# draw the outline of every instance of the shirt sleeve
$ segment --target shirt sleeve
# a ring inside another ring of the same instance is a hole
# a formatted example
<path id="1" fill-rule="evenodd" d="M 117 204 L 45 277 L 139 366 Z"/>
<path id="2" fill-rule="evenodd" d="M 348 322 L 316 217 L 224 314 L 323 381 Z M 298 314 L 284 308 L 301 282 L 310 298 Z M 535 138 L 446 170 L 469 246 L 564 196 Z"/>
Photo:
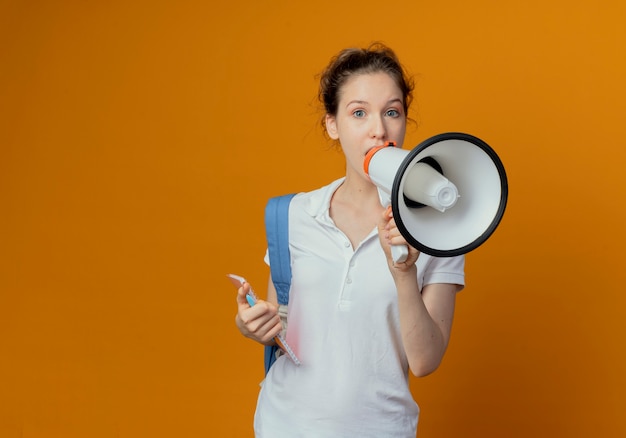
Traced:
<path id="1" fill-rule="evenodd" d="M 457 284 L 463 287 L 465 286 L 465 277 L 464 272 L 465 258 L 464 254 L 459 256 L 451 257 L 434 257 L 430 256 L 430 260 L 428 260 L 421 276 L 421 281 L 420 283 L 422 288 L 428 284 L 441 283 Z"/>

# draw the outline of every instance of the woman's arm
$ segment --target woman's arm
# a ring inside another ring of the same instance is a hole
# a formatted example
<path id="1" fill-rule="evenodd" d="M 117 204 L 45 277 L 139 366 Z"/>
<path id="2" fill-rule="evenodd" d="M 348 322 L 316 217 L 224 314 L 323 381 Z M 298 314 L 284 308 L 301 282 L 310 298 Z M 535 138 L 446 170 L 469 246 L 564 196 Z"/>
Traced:
<path id="1" fill-rule="evenodd" d="M 406 244 L 405 240 L 400 234 L 396 226 L 391 213 L 391 209 L 387 209 L 383 214 L 383 218 L 379 224 L 379 234 L 380 240 L 387 257 L 389 268 L 397 288 L 400 323 L 403 344 L 411 372 L 417 376 L 425 376 L 436 370 L 440 364 L 448 345 L 454 313 L 456 294 L 461 286 L 442 283 L 426 285 L 420 294 L 417 281 L 417 269 L 415 263 L 419 255 L 417 250 L 409 246 L 409 254 L 407 260 L 402 263 L 394 263 L 391 256 L 390 245 L 395 244 Z"/>
<path id="2" fill-rule="evenodd" d="M 425 376 L 435 371 L 442 361 L 449 342 L 454 313 L 456 295 L 461 286 L 450 284 L 439 283 L 426 285 L 420 294 L 417 287 L 417 282 L 415 272 L 410 279 L 404 274 L 397 276 L 396 284 L 398 289 L 398 303 L 403 344 L 408 359 L 411 372 L 417 376 Z"/>

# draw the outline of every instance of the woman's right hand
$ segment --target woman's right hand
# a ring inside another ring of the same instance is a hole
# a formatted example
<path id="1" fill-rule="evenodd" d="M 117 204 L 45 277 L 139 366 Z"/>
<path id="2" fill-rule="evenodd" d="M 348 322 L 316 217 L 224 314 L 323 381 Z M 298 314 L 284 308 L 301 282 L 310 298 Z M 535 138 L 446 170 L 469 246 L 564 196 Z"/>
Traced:
<path id="1" fill-rule="evenodd" d="M 278 307 L 274 304 L 264 300 L 258 300 L 254 306 L 250 306 L 247 300 L 246 296 L 250 291 L 250 285 L 244 282 L 243 286 L 238 289 L 237 298 L 238 311 L 236 317 L 236 324 L 238 328 L 243 335 L 260 343 L 266 345 L 271 345 L 275 343 L 274 338 L 282 331 L 282 326 L 278 312 Z"/>

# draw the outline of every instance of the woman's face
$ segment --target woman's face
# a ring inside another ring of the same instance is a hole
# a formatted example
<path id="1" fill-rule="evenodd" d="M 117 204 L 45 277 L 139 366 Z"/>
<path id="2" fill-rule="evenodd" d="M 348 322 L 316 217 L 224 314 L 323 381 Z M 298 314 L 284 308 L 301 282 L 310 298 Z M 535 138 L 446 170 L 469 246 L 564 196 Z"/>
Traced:
<path id="1" fill-rule="evenodd" d="M 387 141 L 394 141 L 398 147 L 402 147 L 406 128 L 406 115 L 403 108 L 403 94 L 391 76 L 382 72 L 367 74 L 357 74 L 348 79 L 340 90 L 338 109 L 336 116 L 326 115 L 326 129 L 331 138 L 339 141 L 346 157 L 347 165 L 347 172 L 355 171 L 364 176 L 363 164 L 366 153 L 372 148 L 383 145 Z"/>

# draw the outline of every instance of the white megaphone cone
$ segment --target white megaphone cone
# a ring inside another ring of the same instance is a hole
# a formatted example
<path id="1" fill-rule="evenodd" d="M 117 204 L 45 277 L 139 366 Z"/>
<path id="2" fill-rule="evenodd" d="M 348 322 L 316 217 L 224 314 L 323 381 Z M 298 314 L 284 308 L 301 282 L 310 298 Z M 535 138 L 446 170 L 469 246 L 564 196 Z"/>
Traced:
<path id="1" fill-rule="evenodd" d="M 364 163 L 365 172 L 377 187 L 383 207 L 391 204 L 396 224 L 400 232 L 410 245 L 425 253 L 436 256 L 447 257 L 467 253 L 485 242 L 499 224 L 505 210 L 508 194 L 508 185 L 505 171 L 500 159 L 488 145 L 475 137 L 460 133 L 446 133 L 427 139 L 411 151 L 395 148 L 393 143 L 368 151 Z M 403 245 L 392 245 L 392 255 L 395 262 L 402 262 L 408 254 L 408 249 Z"/>

